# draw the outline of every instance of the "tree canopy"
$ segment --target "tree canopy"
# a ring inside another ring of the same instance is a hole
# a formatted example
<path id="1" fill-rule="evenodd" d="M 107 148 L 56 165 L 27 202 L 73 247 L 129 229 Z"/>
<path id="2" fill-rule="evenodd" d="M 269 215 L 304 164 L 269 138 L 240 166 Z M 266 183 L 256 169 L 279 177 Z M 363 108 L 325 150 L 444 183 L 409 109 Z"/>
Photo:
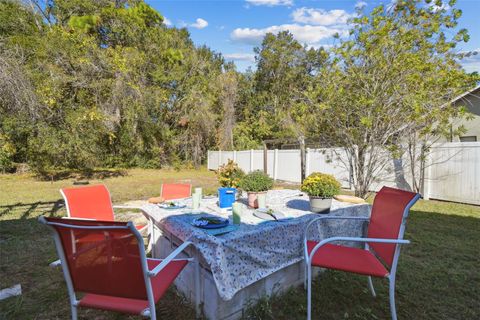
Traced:
<path id="1" fill-rule="evenodd" d="M 39 172 L 51 169 L 87 169 L 97 167 L 142 167 L 153 168 L 184 163 L 198 166 L 204 160 L 208 149 L 257 148 L 264 139 L 306 136 L 328 146 L 339 146 L 349 151 L 348 165 L 356 168 L 355 184 L 362 194 L 371 182 L 371 174 L 381 166 L 375 151 L 383 147 L 394 153 L 403 152 L 399 137 L 410 137 L 410 142 L 446 132 L 453 117 L 463 116 L 463 110 L 455 109 L 448 104 L 452 97 L 472 87 L 478 79 L 478 75 L 466 73 L 457 62 L 455 48 L 458 42 L 468 41 L 468 31 L 456 29 L 462 12 L 454 7 L 455 1 L 449 1 L 451 10 L 442 9 L 441 1 L 399 0 L 391 7 L 378 6 L 369 15 L 358 12 L 348 38 L 338 38 L 337 45 L 329 49 L 309 47 L 300 43 L 287 31 L 266 35 L 256 50 L 256 69 L 240 73 L 218 53 L 205 46 L 194 46 L 187 30 L 167 27 L 161 14 L 141 0 L 70 0 L 28 1 L 0 0 L 0 146 L 0 169 L 9 170 L 14 162 L 26 162 Z"/>

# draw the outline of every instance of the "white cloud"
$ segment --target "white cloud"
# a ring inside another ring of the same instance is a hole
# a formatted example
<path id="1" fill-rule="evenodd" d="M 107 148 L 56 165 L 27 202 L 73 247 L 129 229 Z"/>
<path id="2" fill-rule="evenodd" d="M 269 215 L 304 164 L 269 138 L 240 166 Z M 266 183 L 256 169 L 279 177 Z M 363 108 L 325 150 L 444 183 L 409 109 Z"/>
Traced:
<path id="1" fill-rule="evenodd" d="M 261 29 L 249 28 L 236 28 L 231 34 L 231 39 L 235 41 L 254 45 L 259 44 L 267 33 L 272 33 L 276 34 L 282 31 L 288 31 L 293 34 L 294 38 L 300 42 L 312 46 L 318 46 L 320 41 L 331 37 L 338 33 L 342 36 L 346 36 L 349 32 L 345 29 L 341 28 L 332 28 L 324 26 L 301 25 L 297 24 L 283 24 L 285 25 L 273 26 Z"/>
<path id="2" fill-rule="evenodd" d="M 247 3 L 256 6 L 292 6 L 293 4 L 293 0 L 246 0 Z"/>
<path id="3" fill-rule="evenodd" d="M 429 6 L 433 12 L 436 12 L 442 10 L 448 11 L 452 8 L 446 3 L 441 3 L 443 4 L 439 6 L 435 4 L 435 1 L 430 2 L 432 3 L 427 4 L 428 8 Z"/>
<path id="4" fill-rule="evenodd" d="M 195 23 L 190 24 L 189 26 L 198 29 L 202 29 L 208 26 L 208 22 L 205 20 L 201 18 L 197 18 Z"/>
<path id="5" fill-rule="evenodd" d="M 163 23 L 167 26 L 172 26 L 172 24 L 171 20 L 170 20 L 166 17 L 164 17 Z"/>
<path id="6" fill-rule="evenodd" d="M 478 49 L 470 51 L 470 54 L 463 58 L 464 59 L 459 60 L 459 62 L 467 72 L 473 72 L 475 71 L 480 73 L 480 48 L 478 48 Z"/>
<path id="7" fill-rule="evenodd" d="M 292 17 L 295 22 L 309 24 L 327 26 L 333 25 L 346 24 L 350 18 L 354 17 L 354 14 L 350 14 L 343 10 L 338 9 L 327 11 L 323 9 L 309 8 L 304 7 L 297 9 L 292 13 Z"/>
<path id="8" fill-rule="evenodd" d="M 255 60 L 255 55 L 250 53 L 232 53 L 230 54 L 224 54 L 224 57 L 228 60 L 243 61 L 254 62 Z"/>
<path id="9" fill-rule="evenodd" d="M 364 1 L 360 1 L 362 0 L 358 1 L 357 2 L 355 5 L 355 9 L 362 9 L 366 7 L 367 5 L 368 4 Z"/>
<path id="10" fill-rule="evenodd" d="M 317 49 L 322 48 L 326 50 L 330 49 L 334 47 L 334 45 L 330 44 L 315 44 L 311 45 L 311 48 Z"/>
<path id="11" fill-rule="evenodd" d="M 397 0 L 392 0 L 385 6 L 387 7 L 385 7 L 387 11 L 391 11 L 394 10 L 397 5 Z"/>

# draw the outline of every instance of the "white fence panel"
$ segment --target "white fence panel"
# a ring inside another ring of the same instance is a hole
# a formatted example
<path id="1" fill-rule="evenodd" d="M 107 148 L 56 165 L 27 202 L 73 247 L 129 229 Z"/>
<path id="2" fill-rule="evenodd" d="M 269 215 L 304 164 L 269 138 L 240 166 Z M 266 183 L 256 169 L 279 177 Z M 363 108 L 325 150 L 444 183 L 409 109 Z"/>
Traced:
<path id="1" fill-rule="evenodd" d="M 275 155 L 275 151 L 273 150 L 268 150 L 267 155 L 267 174 L 271 176 L 272 177 L 274 177 L 274 171 Z"/>
<path id="2" fill-rule="evenodd" d="M 219 168 L 218 157 L 218 151 L 208 151 L 207 156 L 207 166 L 208 170 L 217 170 L 218 166 Z"/>
<path id="3" fill-rule="evenodd" d="M 221 154 L 220 164 L 224 164 L 228 163 L 228 160 L 234 160 L 234 151 L 222 151 Z"/>
<path id="4" fill-rule="evenodd" d="M 301 158 L 300 150 L 278 150 L 278 157 L 277 162 L 278 168 L 276 168 L 276 172 L 277 176 L 274 178 L 281 180 L 292 182 L 301 183 Z"/>
<path id="5" fill-rule="evenodd" d="M 480 142 L 460 142 L 458 143 L 453 143 L 437 144 L 432 147 L 429 161 L 427 169 L 426 184 L 427 185 L 426 196 L 430 198 L 475 204 L 480 205 Z"/>
<path id="6" fill-rule="evenodd" d="M 306 156 L 306 176 L 314 172 L 319 172 L 331 174 L 335 176 L 341 183 L 343 188 L 350 188 L 350 177 L 349 172 L 346 167 L 338 157 L 344 155 L 344 151 L 340 149 L 308 149 Z"/>
<path id="7" fill-rule="evenodd" d="M 252 171 L 257 170 L 264 170 L 264 151 L 262 150 L 254 150 L 252 151 L 253 161 L 253 166 Z"/>
<path id="8" fill-rule="evenodd" d="M 250 150 L 246 151 L 237 151 L 236 156 L 236 161 L 240 168 L 246 172 L 249 172 L 250 170 Z"/>
<path id="9" fill-rule="evenodd" d="M 470 142 L 468 143 L 446 143 L 433 145 L 426 165 L 425 180 L 425 198 L 430 198 L 442 200 L 461 202 L 480 205 L 480 142 Z M 306 158 L 306 176 L 315 171 L 333 174 L 341 183 L 344 188 L 350 188 L 350 175 L 349 171 L 339 157 L 345 158 L 344 150 L 339 149 L 307 149 Z M 269 150 L 267 156 L 267 173 L 275 179 L 298 183 L 301 182 L 301 158 L 300 150 Z M 378 191 L 383 185 L 407 189 L 412 186 L 412 180 L 408 155 L 404 155 L 402 159 L 398 160 L 388 159 L 384 168 L 375 174 L 377 180 L 372 184 L 371 191 Z M 246 150 L 244 151 L 208 151 L 208 169 L 215 170 L 229 159 L 234 159 L 245 172 L 256 170 L 263 170 L 264 163 L 263 150 Z M 417 166 L 415 175 L 419 175 L 418 170 Z M 385 158 L 390 156 L 386 153 Z"/>

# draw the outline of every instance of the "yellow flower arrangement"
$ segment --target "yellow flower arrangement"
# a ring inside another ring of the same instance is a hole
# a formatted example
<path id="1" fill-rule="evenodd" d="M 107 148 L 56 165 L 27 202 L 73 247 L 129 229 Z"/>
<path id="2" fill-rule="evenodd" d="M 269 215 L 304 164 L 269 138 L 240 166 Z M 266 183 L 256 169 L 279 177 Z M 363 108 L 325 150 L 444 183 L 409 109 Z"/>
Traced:
<path id="1" fill-rule="evenodd" d="M 304 192 L 308 193 L 310 196 L 326 198 L 330 198 L 336 195 L 340 192 L 341 184 L 335 178 L 333 175 L 316 172 L 311 174 L 306 178 L 302 184 L 301 189 Z"/>

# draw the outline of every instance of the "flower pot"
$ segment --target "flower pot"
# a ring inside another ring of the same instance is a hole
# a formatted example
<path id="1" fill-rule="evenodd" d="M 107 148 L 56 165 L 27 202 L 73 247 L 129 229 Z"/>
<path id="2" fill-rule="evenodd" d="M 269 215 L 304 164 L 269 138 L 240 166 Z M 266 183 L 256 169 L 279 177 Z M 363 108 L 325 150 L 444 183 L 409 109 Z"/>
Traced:
<path id="1" fill-rule="evenodd" d="M 248 196 L 248 203 L 249 207 L 254 208 L 258 208 L 258 204 L 257 197 L 258 194 L 266 194 L 267 192 L 268 191 L 264 191 L 262 192 L 247 192 Z"/>
<path id="2" fill-rule="evenodd" d="M 324 198 L 320 197 L 310 196 L 310 209 L 312 212 L 319 213 L 329 213 L 332 201 L 332 198 Z"/>

